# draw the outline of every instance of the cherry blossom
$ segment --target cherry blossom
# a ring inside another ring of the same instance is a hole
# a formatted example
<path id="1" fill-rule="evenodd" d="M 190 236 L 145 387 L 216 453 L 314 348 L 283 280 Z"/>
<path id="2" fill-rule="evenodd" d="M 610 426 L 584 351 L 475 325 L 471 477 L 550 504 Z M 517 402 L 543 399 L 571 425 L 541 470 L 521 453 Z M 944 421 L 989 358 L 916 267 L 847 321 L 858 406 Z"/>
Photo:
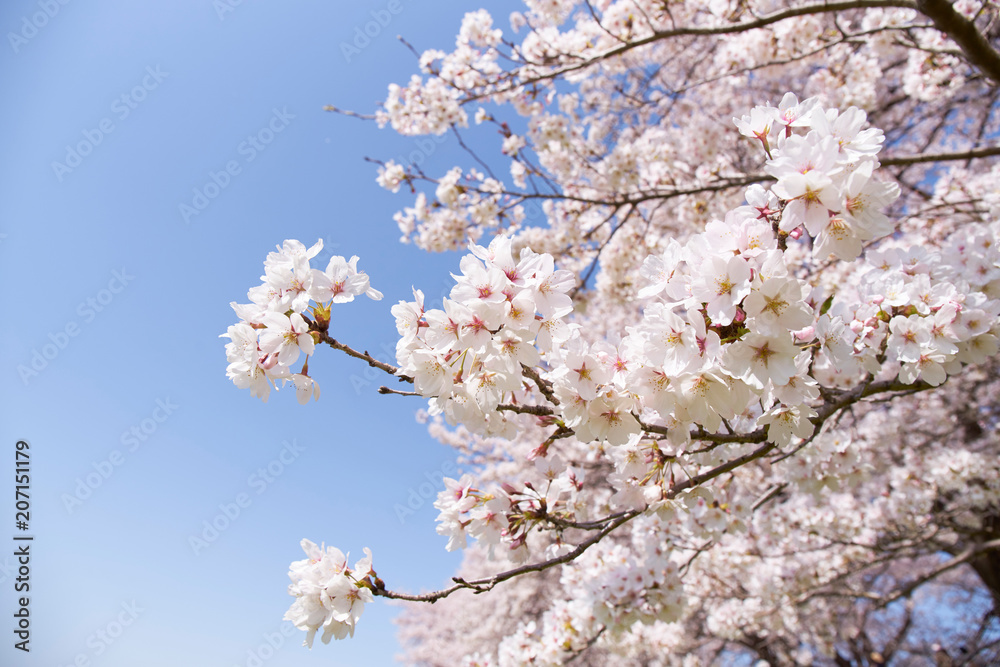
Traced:
<path id="1" fill-rule="evenodd" d="M 341 553 L 302 544 L 310 558 L 293 564 L 293 622 L 311 639 L 349 636 L 374 596 L 412 601 L 401 622 L 408 660 L 427 665 L 616 664 L 850 664 L 875 661 L 946 665 L 966 645 L 969 665 L 995 662 L 996 559 L 1000 549 L 1000 459 L 996 434 L 1000 396 L 1000 168 L 996 165 L 998 55 L 991 42 L 998 11 L 991 3 L 930 1 L 893 7 L 852 4 L 528 0 L 507 29 L 485 10 L 467 13 L 452 48 L 423 50 L 408 84 L 390 86 L 375 121 L 405 135 L 462 133 L 493 154 L 427 174 L 413 167 L 381 162 L 377 182 L 403 199 L 395 219 L 404 240 L 428 251 L 459 251 L 454 287 L 441 303 L 425 303 L 422 291 L 391 308 L 399 336 L 394 365 L 383 363 L 335 338 L 338 308 L 360 294 L 378 298 L 354 259 L 334 258 L 324 270 L 309 266 L 319 249 L 289 240 L 267 258 L 262 285 L 252 288 L 226 335 L 227 376 L 265 400 L 272 386 L 292 381 L 300 401 L 320 396 L 309 367 L 325 345 L 386 372 L 384 392 L 404 394 L 420 404 L 430 434 L 456 450 L 464 467 L 435 502 L 442 548 L 463 551 L 464 563 L 451 586 L 417 596 L 384 587 L 365 562 L 349 570 Z M 288 366 L 304 354 L 310 362 L 298 372 Z"/>

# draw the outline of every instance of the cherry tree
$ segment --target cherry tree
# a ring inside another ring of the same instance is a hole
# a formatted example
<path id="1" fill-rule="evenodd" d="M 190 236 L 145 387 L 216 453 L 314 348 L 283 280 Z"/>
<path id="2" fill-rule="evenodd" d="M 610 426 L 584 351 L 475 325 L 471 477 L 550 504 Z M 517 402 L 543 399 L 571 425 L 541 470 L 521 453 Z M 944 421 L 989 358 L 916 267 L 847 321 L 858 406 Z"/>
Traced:
<path id="1" fill-rule="evenodd" d="M 375 360 L 359 342 L 338 340 L 337 313 L 356 297 L 382 298 L 355 257 L 313 266 L 322 247 L 288 239 L 266 258 L 262 285 L 252 288 L 227 334 L 228 376 L 266 401 L 273 386 L 291 384 L 302 404 L 321 396 L 308 364 L 326 346 L 386 372 L 384 392 L 422 401 L 430 433 L 456 450 L 467 472 L 448 480 L 435 505 L 444 549 L 465 549 L 465 561 L 449 587 L 419 595 L 396 590 L 371 553 L 352 565 L 339 549 L 302 540 L 306 558 L 292 564 L 288 618 L 306 633 L 306 644 L 363 633 L 363 608 L 379 597 L 413 602 L 400 621 L 410 661 L 423 665 L 769 664 L 773 665 L 994 664 L 1000 657 L 1000 362 L 1000 172 L 996 166 L 1000 69 L 997 4 L 975 0 L 728 1 L 528 0 L 505 31 L 484 9 L 463 16 L 453 51 L 413 51 L 418 72 L 404 85 L 393 84 L 371 120 L 405 135 L 452 133 L 469 154 L 467 163 L 433 175 L 417 166 L 378 161 L 378 183 L 408 198 L 395 218 L 406 244 L 465 253 L 449 297 L 430 304 L 416 284 L 413 300 L 391 306 L 399 334 L 395 366 Z"/>

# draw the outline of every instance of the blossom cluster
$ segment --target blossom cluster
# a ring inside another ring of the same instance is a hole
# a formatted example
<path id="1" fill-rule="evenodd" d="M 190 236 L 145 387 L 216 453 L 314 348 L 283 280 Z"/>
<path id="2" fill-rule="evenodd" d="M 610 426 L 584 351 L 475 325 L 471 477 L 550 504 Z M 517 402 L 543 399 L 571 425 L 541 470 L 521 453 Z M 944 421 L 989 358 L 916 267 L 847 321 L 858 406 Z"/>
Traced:
<path id="1" fill-rule="evenodd" d="M 297 240 L 287 240 L 266 258 L 262 284 L 248 291 L 249 304 L 230 303 L 240 320 L 220 336 L 231 339 L 226 345 L 227 375 L 238 388 L 249 388 L 252 395 L 267 401 L 271 387 L 278 380 L 294 384 L 299 403 L 304 404 L 312 397 L 318 399 L 320 392 L 318 384 L 308 374 L 308 357 L 313 354 L 321 335 L 306 319 L 311 306 L 312 321 L 325 330 L 330 320 L 331 304 L 347 303 L 362 294 L 379 301 L 383 294 L 370 287 L 368 275 L 357 269 L 358 256 L 346 260 L 340 256 L 332 256 L 324 270 L 309 267 L 311 261 L 322 249 L 322 239 L 309 248 Z M 296 373 L 291 368 L 303 353 L 307 357 L 302 369 Z"/>
<path id="2" fill-rule="evenodd" d="M 598 544 L 572 565 L 563 569 L 560 583 L 570 599 L 556 601 L 542 616 L 538 624 L 534 621 L 522 622 L 516 632 L 504 639 L 498 647 L 499 665 L 536 665 L 543 667 L 562 665 L 587 646 L 589 639 L 601 628 L 625 628 L 637 625 L 650 625 L 657 622 L 670 623 L 679 620 L 685 608 L 684 589 L 677 564 L 655 531 L 639 531 L 635 545 Z"/>
<path id="3" fill-rule="evenodd" d="M 996 649 L 974 635 L 997 587 L 960 560 L 996 538 L 998 361 L 995 352 L 998 195 L 996 81 L 965 38 L 995 35 L 997 7 L 981 0 L 933 1 L 906 8 L 763 2 L 700 2 L 531 0 L 509 20 L 519 43 L 497 37 L 484 13 L 467 17 L 455 53 L 427 53 L 420 62 L 428 80 L 441 79 L 483 127 L 461 132 L 464 140 L 493 133 L 492 153 L 482 160 L 513 186 L 490 184 L 457 167 L 404 180 L 417 202 L 397 216 L 403 234 L 426 250 L 461 249 L 504 229 L 516 246 L 553 254 L 557 266 L 582 276 L 595 264 L 570 322 L 582 325 L 562 347 L 622 361 L 627 368 L 602 369 L 594 387 L 565 371 L 565 351 L 541 353 L 537 373 L 556 402 L 532 379 L 516 405 L 531 408 L 509 442 L 435 418 L 430 432 L 477 469 L 463 507 L 438 521 L 452 548 L 475 528 L 481 500 L 507 483 L 521 496 L 506 494 L 508 531 L 524 513 L 545 517 L 529 535 L 536 554 L 560 541 L 579 546 L 605 518 L 648 509 L 572 562 L 493 589 L 490 604 L 504 613 L 481 614 L 481 596 L 460 594 L 403 615 L 408 660 L 428 664 L 657 664 L 688 667 L 719 663 L 824 664 L 907 659 L 937 664 L 960 659 L 997 663 Z M 605 626 L 567 572 L 614 547 L 625 551 L 636 577 L 644 557 L 634 538 L 646 534 L 671 547 L 683 574 L 685 609 L 679 622 Z M 640 386 L 628 374 L 668 368 L 666 344 L 641 335 L 663 311 L 682 318 L 693 355 L 720 376 L 709 401 L 693 400 L 692 367 Z M 591 441 L 588 399 L 574 427 L 563 398 L 575 383 L 588 393 L 618 388 L 614 374 L 624 372 L 629 412 L 623 433 Z M 739 205 L 752 206 L 787 282 L 771 282 L 762 263 L 742 250 L 715 253 L 718 237 L 703 232 L 740 218 Z M 728 263 L 733 256 L 750 266 L 750 294 L 718 301 L 698 288 L 703 264 Z M 553 496 L 536 474 L 560 458 L 588 474 L 584 486 Z M 751 141 L 738 141 L 723 119 L 790 85 L 821 101 L 787 97 L 742 119 Z M 739 374 L 730 355 L 749 345 L 776 362 L 774 372 Z M 460 53 L 470 45 L 484 53 L 497 45 L 503 72 L 483 75 Z M 501 547 L 472 544 L 463 561 L 462 575 L 488 573 L 487 553 Z M 760 459 L 680 493 L 677 487 L 765 451 Z M 650 291 L 660 275 L 677 277 L 678 293 Z M 471 215 L 484 201 L 500 211 L 499 222 Z M 777 356 L 757 336 L 780 340 L 790 354 Z M 517 218 L 518 203 L 537 203 L 527 225 Z M 390 190 L 408 175 L 396 169 L 383 179 Z M 403 125 L 416 129 L 422 120 L 393 109 Z M 966 620 L 940 625 L 941 608 Z M 792 321 L 767 325 L 782 308 Z M 638 273 L 650 254 L 662 262 Z M 943 590 L 971 591 L 961 602 Z M 770 160 L 764 170 L 748 147 Z M 743 198 L 746 181 L 762 183 Z"/>
<path id="4" fill-rule="evenodd" d="M 867 253 L 867 263 L 873 268 L 861 273 L 855 306 L 834 308 L 819 323 L 825 331 L 823 354 L 818 357 L 813 375 L 827 386 L 839 386 L 850 374 L 851 362 L 842 352 L 848 344 L 870 349 L 867 365 L 875 370 L 877 353 L 884 349 L 888 368 L 898 368 L 898 380 L 906 386 L 921 381 L 936 387 L 967 365 L 981 364 L 998 353 L 997 323 L 1000 316 L 1000 254 L 996 246 L 998 225 L 971 224 L 950 236 L 938 253 L 919 246 L 900 248 L 889 244 Z M 839 337 L 829 335 L 835 330 L 840 332 Z"/>
<path id="5" fill-rule="evenodd" d="M 572 516 L 571 510 L 583 485 L 583 475 L 571 466 L 567 466 L 559 455 L 535 458 L 536 481 L 525 480 L 518 484 L 506 483 L 489 493 L 475 487 L 472 475 L 465 474 L 458 480 L 444 478 L 445 489 L 440 492 L 434 506 L 439 511 L 437 533 L 449 538 L 446 548 L 450 551 L 467 547 L 467 537 L 471 536 L 488 549 L 489 559 L 493 558 L 496 546 L 502 545 L 507 559 L 516 563 L 524 562 L 531 554 L 527 543 L 528 533 L 537 521 L 552 517 Z M 546 557 L 558 557 L 570 550 L 571 546 L 557 539 L 545 549 Z"/>
<path id="6" fill-rule="evenodd" d="M 448 537 L 447 551 L 452 551 L 467 546 L 466 535 L 470 534 L 492 549 L 500 541 L 500 537 L 507 531 L 509 524 L 506 514 L 510 507 L 510 502 L 505 496 L 497 497 L 483 493 L 472 486 L 472 476 L 464 475 L 459 480 L 444 478 L 445 489 L 440 492 L 433 506 L 441 512 L 437 519 L 439 523 L 437 532 Z"/>
<path id="7" fill-rule="evenodd" d="M 431 203 L 423 191 L 418 194 L 413 206 L 395 214 L 394 219 L 403 235 L 400 240 L 407 242 L 415 235 L 421 247 L 437 251 L 461 250 L 468 245 L 466 241 L 478 238 L 479 234 L 470 234 L 469 225 L 493 228 L 499 226 L 501 215 L 516 221 L 524 217 L 523 208 L 504 204 L 503 187 L 501 182 L 473 168 L 463 175 L 463 170 L 456 166 L 439 179 L 434 193 L 435 198 Z M 389 160 L 381 169 L 377 181 L 380 186 L 394 192 L 399 189 L 400 184 L 414 178 L 403 166 Z"/>
<path id="8" fill-rule="evenodd" d="M 573 310 L 569 293 L 577 284 L 571 272 L 555 269 L 552 256 L 536 254 L 525 247 L 515 261 L 510 240 L 500 235 L 486 248 L 474 245 L 460 263 L 461 272 L 442 309 L 425 309 L 423 294 L 416 289 L 414 302 L 401 302 L 392 308 L 400 338 L 396 351 L 399 375 L 412 378 L 416 391 L 430 398 L 430 414 L 445 414 L 450 424 L 462 423 L 472 429 L 491 434 L 512 433 L 514 426 L 503 412 L 496 410 L 503 401 L 524 393 L 524 367 L 535 367 L 545 351 L 555 349 L 569 338 L 571 330 L 563 319 Z"/>
<path id="9" fill-rule="evenodd" d="M 751 185 L 746 203 L 683 244 L 672 241 L 660 255 L 646 258 L 642 273 L 647 283 L 638 296 L 654 300 L 617 346 L 588 339 L 561 319 L 571 311 L 567 290 L 574 284 L 570 276 L 557 278 L 559 305 L 549 303 L 546 289 L 534 285 L 553 276 L 553 258 L 525 249 L 515 262 L 509 240 L 499 236 L 488 249 L 472 245 L 444 311 L 424 311 L 422 298 L 393 307 L 401 340 L 396 350 L 401 374 L 413 378 L 416 391 L 431 398 L 431 410 L 481 433 L 501 434 L 511 423 L 497 408 L 505 399 L 516 403 L 526 389 L 537 395 L 520 370 L 538 364 L 552 410 L 579 440 L 625 445 L 642 433 L 641 420 L 668 426 L 683 441 L 693 425 L 712 433 L 759 402 L 765 412 L 748 416 L 769 428 L 769 437 L 780 445 L 811 434 L 818 384 L 805 372 L 810 361 L 808 328 L 816 323 L 819 305 L 810 300 L 811 287 L 788 269 L 784 252 L 788 241 L 807 233 L 816 238 L 816 253 L 822 252 L 826 238 L 846 239 L 835 230 L 851 229 L 857 243 L 889 231 L 878 205 L 891 200 L 893 193 L 872 178 L 881 132 L 862 129 L 864 114 L 855 108 L 841 114 L 821 108 L 813 99 L 799 104 L 794 95 L 786 95 L 779 107 L 758 107 L 740 125 L 748 127 L 771 157 L 767 166 L 779 180 L 771 191 Z M 793 126 L 809 130 L 806 135 L 792 134 Z M 837 228 L 838 215 L 853 221 Z M 877 346 L 852 353 L 875 354 Z"/>
<path id="10" fill-rule="evenodd" d="M 500 234 L 485 247 L 471 242 L 441 309 L 426 308 L 422 291 L 392 307 L 398 333 L 396 374 L 429 400 L 429 413 L 480 436 L 514 438 L 527 421 L 549 433 L 531 454 L 535 472 L 487 491 L 469 475 L 447 480 L 437 500 L 438 533 L 448 538 L 447 550 L 465 548 L 470 535 L 492 554 L 498 545 L 510 561 L 523 562 L 540 546 L 550 560 L 574 550 L 573 530 L 594 530 L 593 515 L 637 516 L 649 543 L 597 545 L 564 572 L 563 588 L 574 593 L 541 616 L 542 625 L 526 623 L 500 646 L 500 664 L 559 664 L 601 630 L 679 619 L 687 603 L 673 555 L 660 549 L 666 541 L 707 544 L 744 532 L 755 498 L 737 485 L 723 489 L 699 485 L 697 474 L 750 453 L 762 444 L 795 461 L 775 479 L 816 496 L 843 481 L 858 482 L 870 471 L 852 440 L 817 433 L 841 396 L 857 402 L 875 381 L 887 392 L 939 386 L 948 377 L 997 354 L 1000 329 L 1000 224 L 971 224 L 930 247 L 905 246 L 888 237 L 894 230 L 883 210 L 899 196 L 898 187 L 879 180 L 877 154 L 884 138 L 855 107 L 842 112 L 788 94 L 777 107 L 758 106 L 735 124 L 762 148 L 772 186 L 750 185 L 744 203 L 682 241 L 672 238 L 643 260 L 635 296 L 639 317 L 611 335 L 579 325 L 572 298 L 583 279 L 556 266 L 554 257 Z M 233 307 L 244 321 L 229 329 L 229 377 L 263 397 L 274 379 L 295 379 L 288 367 L 303 352 L 310 355 L 321 332 L 301 315 L 313 300 L 313 323 L 329 323 L 329 305 L 362 294 L 378 297 L 352 259 L 334 258 L 324 273 L 308 266 L 318 250 L 288 240 L 265 264 L 264 284 L 250 292 L 251 304 Z M 339 603 L 292 577 L 309 602 L 299 605 L 297 626 L 339 637 L 353 632 L 355 618 Z M 724 636 L 761 608 L 760 599 L 720 606 L 714 630 Z M 437 197 L 461 209 L 466 193 L 455 170 L 439 183 Z M 606 470 L 603 486 L 587 486 L 571 457 Z M 371 597 L 363 576 L 345 575 L 361 605 Z M 535 527 L 559 533 L 528 544 Z M 387 186 L 404 176 L 385 170 Z"/>
<path id="11" fill-rule="evenodd" d="M 765 171 L 778 180 L 771 192 L 786 203 L 782 212 L 779 230 L 788 233 L 802 225 L 816 241 L 815 252 L 821 256 L 832 254 L 843 260 L 852 260 L 861 254 L 862 242 L 888 235 L 893 229 L 882 210 L 899 196 L 899 185 L 871 178 L 878 163 L 876 158 L 885 137 L 879 128 L 864 128 L 867 114 L 854 106 L 841 113 L 836 109 L 824 109 L 814 97 L 800 103 L 794 94 L 787 93 L 777 107 L 756 106 L 750 114 L 734 121 L 742 134 L 759 140 L 769 159 Z M 759 197 L 749 203 L 765 215 L 774 200 Z M 795 129 L 809 129 L 804 135 L 795 133 Z"/>
<path id="12" fill-rule="evenodd" d="M 501 31 L 492 27 L 492 18 L 485 10 L 467 13 L 456 41 L 456 50 L 450 55 L 438 50 L 428 50 L 421 55 L 420 64 L 422 71 L 434 75 L 425 81 L 418 75 L 413 75 L 407 87 L 391 84 L 383 107 L 375 116 L 380 127 L 388 123 L 398 132 L 405 135 L 442 134 L 454 125 L 467 125 L 467 115 L 459 102 L 461 92 L 483 84 L 488 76 L 497 74 L 500 70 L 496 62 L 498 56 L 497 47 L 501 40 Z"/>
<path id="13" fill-rule="evenodd" d="M 390 88 L 384 111 L 377 117 L 380 124 L 391 122 L 393 128 L 403 134 L 443 134 L 454 123 L 465 124 L 465 113 L 458 104 L 456 91 L 450 89 L 439 79 L 435 78 L 425 83 L 419 75 L 413 75 L 408 86 L 404 88 L 394 84 Z"/>
<path id="14" fill-rule="evenodd" d="M 308 634 L 303 644 L 311 648 L 316 633 L 322 627 L 321 641 L 328 644 L 331 638 L 340 639 L 353 635 L 366 603 L 373 602 L 372 590 L 377 580 L 372 565 L 372 555 L 369 549 L 365 549 L 365 557 L 356 562 L 353 570 L 347 566 L 347 557 L 338 548 L 318 546 L 306 538 L 300 543 L 308 558 L 291 563 L 289 575 L 292 581 L 287 591 L 297 599 L 283 617 Z"/>

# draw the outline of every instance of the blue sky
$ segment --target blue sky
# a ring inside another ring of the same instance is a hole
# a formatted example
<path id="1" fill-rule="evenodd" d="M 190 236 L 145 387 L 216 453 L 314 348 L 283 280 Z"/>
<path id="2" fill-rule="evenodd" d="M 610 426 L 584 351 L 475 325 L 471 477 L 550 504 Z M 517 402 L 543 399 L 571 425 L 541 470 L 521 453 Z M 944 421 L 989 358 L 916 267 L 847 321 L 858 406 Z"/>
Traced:
<path id="1" fill-rule="evenodd" d="M 392 213 L 411 199 L 381 191 L 366 156 L 387 159 L 417 150 L 416 140 L 321 110 L 325 104 L 371 112 L 391 82 L 404 83 L 417 68 L 411 53 L 394 38 L 400 33 L 418 48 L 451 48 L 463 12 L 476 7 L 426 6 L 406 0 L 353 3 L 163 1 L 158 3 L 18 1 L 0 7 L 3 158 L 0 162 L 0 277 L 3 281 L 0 444 L 4 529 L 0 531 L 1 636 L 0 665 L 162 666 L 193 665 L 391 665 L 396 651 L 392 608 L 381 602 L 367 608 L 355 639 L 303 649 L 299 631 L 282 636 L 289 562 L 304 557 L 297 543 L 304 537 L 335 545 L 357 557 L 370 546 L 377 571 L 392 589 L 415 591 L 444 585 L 460 560 L 436 533 L 430 500 L 401 522 L 394 511 L 429 479 L 437 483 L 453 456 L 413 421 L 422 401 L 376 395 L 382 379 L 365 376 L 366 367 L 323 349 L 309 368 L 322 387 L 322 400 L 302 408 L 287 390 L 262 403 L 226 380 L 223 333 L 235 318 L 228 305 L 258 283 L 265 255 L 284 239 L 327 240 L 329 254 L 358 255 L 384 302 L 357 301 L 336 310 L 335 336 L 379 355 L 393 349 L 397 338 L 389 308 L 418 285 L 433 299 L 442 293 L 457 256 L 430 256 L 400 243 Z M 31 443 L 31 654 L 14 650 L 14 448 L 19 438 Z M 467 160 L 452 138 L 435 144 L 426 164 L 437 173 Z M 345 55 L 343 47 L 378 16 L 387 21 L 362 48 Z M 493 2 L 499 26 L 505 27 L 511 3 Z M 487 151 L 499 141 L 484 129 Z M 196 202 L 196 190 L 215 197 Z M 196 551 L 191 536 L 207 540 Z"/>

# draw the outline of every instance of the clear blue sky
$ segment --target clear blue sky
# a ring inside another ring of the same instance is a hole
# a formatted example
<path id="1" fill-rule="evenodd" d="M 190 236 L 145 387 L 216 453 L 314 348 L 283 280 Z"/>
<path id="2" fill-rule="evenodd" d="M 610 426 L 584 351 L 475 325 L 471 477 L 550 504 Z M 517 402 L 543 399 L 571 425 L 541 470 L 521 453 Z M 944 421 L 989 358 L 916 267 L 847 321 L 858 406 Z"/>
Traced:
<path id="1" fill-rule="evenodd" d="M 401 0 L 389 23 L 349 62 L 342 48 L 390 2 L 243 2 L 223 14 L 211 0 L 158 2 L 16 0 L 0 7 L 3 159 L 0 163 L 0 268 L 2 308 L 0 459 L 0 585 L 2 605 L 0 664 L 125 666 L 248 665 L 253 652 L 267 665 L 391 665 L 396 651 L 392 608 L 381 602 L 368 608 L 354 639 L 304 650 L 300 631 L 277 641 L 288 604 L 286 567 L 301 557 L 300 538 L 337 545 L 356 559 L 370 546 L 378 572 L 392 588 L 414 591 L 443 585 L 460 560 L 434 532 L 435 511 L 429 501 L 402 524 L 393 509 L 454 456 L 413 422 L 420 400 L 378 396 L 360 364 L 326 349 L 309 368 L 322 386 L 322 400 L 302 408 L 289 389 L 263 404 L 226 380 L 223 332 L 235 320 L 229 304 L 259 282 L 264 256 L 285 238 L 326 239 L 335 254 L 357 254 L 384 302 L 357 301 L 336 310 L 335 336 L 376 353 L 394 347 L 397 338 L 389 308 L 416 284 L 437 298 L 457 256 L 430 256 L 400 243 L 391 214 L 411 199 L 381 191 L 365 156 L 389 158 L 415 150 L 414 139 L 321 110 L 325 104 L 371 112 L 391 82 L 404 83 L 417 68 L 413 56 L 394 37 L 400 33 L 418 48 L 450 48 L 465 8 Z M 14 651 L 14 446 L 19 438 L 31 444 L 31 654 Z M 186 221 L 179 209 L 232 161 L 239 169 L 200 213 Z M 189 541 L 242 495 L 240 514 L 196 555 Z M 433 171 L 468 161 L 450 138 L 427 160 Z M 499 24 L 506 29 L 510 3 L 491 2 Z M 252 134 L 271 141 L 258 150 L 245 143 Z M 270 465 L 281 473 L 269 480 L 254 474 Z M 270 633 L 279 650 L 260 649 Z M 302 451 L 281 455 L 288 440 Z"/>

